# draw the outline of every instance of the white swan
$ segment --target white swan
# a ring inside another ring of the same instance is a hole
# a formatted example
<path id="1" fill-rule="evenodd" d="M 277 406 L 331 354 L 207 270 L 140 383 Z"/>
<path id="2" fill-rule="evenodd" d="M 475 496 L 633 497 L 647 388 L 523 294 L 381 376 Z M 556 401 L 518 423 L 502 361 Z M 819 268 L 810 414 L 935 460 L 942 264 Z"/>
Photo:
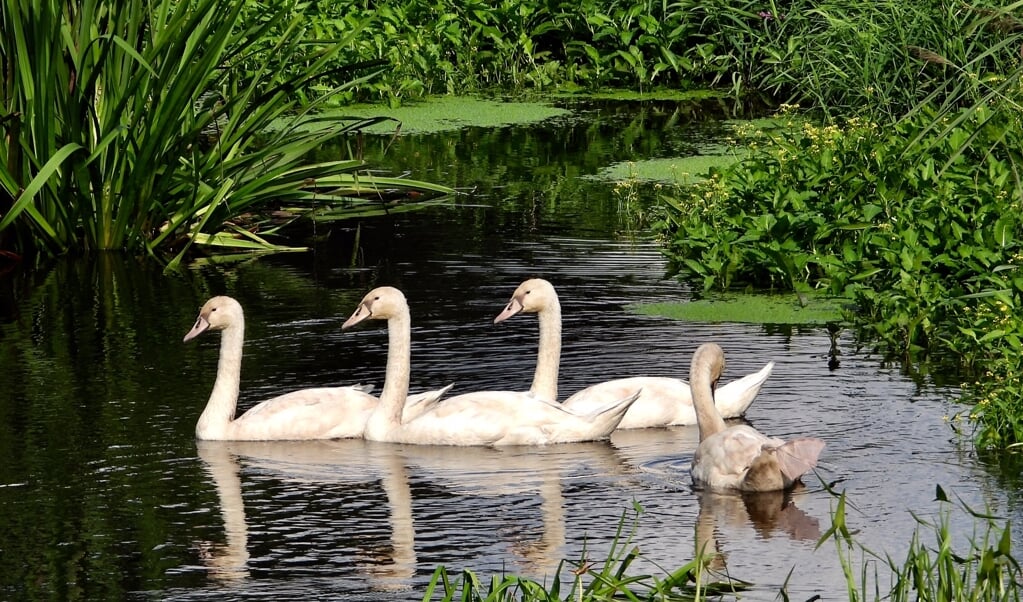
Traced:
<path id="1" fill-rule="evenodd" d="M 642 376 L 610 380 L 586 388 L 565 400 L 562 405 L 578 413 L 585 413 L 597 406 L 622 397 L 632 391 L 642 389 L 639 399 L 631 407 L 618 428 L 625 429 L 696 424 L 696 418 L 690 385 L 684 380 L 667 377 Z M 561 311 L 559 299 L 553 285 L 545 279 L 531 279 L 522 283 L 515 291 L 505 309 L 493 321 L 499 323 L 521 312 L 538 314 L 540 333 L 537 365 L 530 393 L 539 398 L 551 401 L 557 401 L 561 342 Z M 721 387 L 716 393 L 717 410 L 726 418 L 735 418 L 743 415 L 770 374 L 774 364 L 770 361 L 763 369 Z"/>
<path id="2" fill-rule="evenodd" d="M 695 484 L 713 489 L 725 489 L 747 491 L 777 491 L 791 488 L 807 471 L 816 466 L 818 457 L 825 445 L 822 439 L 810 437 L 799 438 L 788 441 L 765 436 L 749 425 L 727 426 L 714 405 L 714 386 L 724 370 L 725 360 L 723 350 L 716 343 L 705 343 L 698 348 L 693 357 L 690 374 L 701 442 L 695 452 L 690 474 Z"/>
<path id="3" fill-rule="evenodd" d="M 209 330 L 223 330 L 216 380 L 207 404 L 196 425 L 196 437 L 201 440 L 304 440 L 361 437 L 367 420 L 379 401 L 360 387 L 324 387 L 299 390 L 263 401 L 236 418 L 244 338 L 244 314 L 240 304 L 229 296 L 218 296 L 210 299 L 203 305 L 194 326 L 183 338 L 186 342 Z M 418 395 L 410 405 L 413 412 L 426 409 L 446 392 L 446 388 Z"/>
<path id="4" fill-rule="evenodd" d="M 389 337 L 386 375 L 379 405 L 369 418 L 364 435 L 367 440 L 436 445 L 535 445 L 601 439 L 609 436 L 637 396 L 638 392 L 585 415 L 578 415 L 557 405 L 536 399 L 525 393 L 498 391 L 475 392 L 441 400 L 417 417 L 403 422 L 401 418 L 410 379 L 411 318 L 407 302 L 401 291 L 392 287 L 379 287 L 369 292 L 341 329 L 347 329 L 367 319 L 387 320 Z"/>

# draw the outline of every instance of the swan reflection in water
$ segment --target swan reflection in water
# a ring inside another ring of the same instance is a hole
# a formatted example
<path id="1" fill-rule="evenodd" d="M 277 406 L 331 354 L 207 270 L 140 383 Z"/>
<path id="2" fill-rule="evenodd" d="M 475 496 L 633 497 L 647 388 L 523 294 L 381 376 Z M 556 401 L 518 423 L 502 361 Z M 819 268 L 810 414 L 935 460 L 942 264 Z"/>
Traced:
<path id="1" fill-rule="evenodd" d="M 440 516 L 459 517 L 458 524 L 442 521 L 428 526 L 432 536 L 445 536 L 448 546 L 464 542 L 466 547 L 478 547 L 479 542 L 466 541 L 465 524 L 493 523 L 496 516 L 514 523 L 506 529 L 495 528 L 514 566 L 508 566 L 512 570 L 540 578 L 554 575 L 566 554 L 566 504 L 562 488 L 577 482 L 588 483 L 601 478 L 617 478 L 636 471 L 624 463 L 618 451 L 606 442 L 579 442 L 537 447 L 533 446 L 479 447 L 471 451 L 455 446 L 429 446 L 407 445 L 399 447 L 407 464 L 427 481 L 451 494 L 474 500 L 472 504 L 449 498 L 442 501 L 424 499 L 424 511 Z M 513 518 L 516 512 L 534 508 L 529 501 L 539 498 L 539 511 L 527 510 L 526 523 Z"/>
<path id="2" fill-rule="evenodd" d="M 716 572 L 726 571 L 727 554 L 718 540 L 720 531 L 726 529 L 732 532 L 752 526 L 758 538 L 767 539 L 777 536 L 783 536 L 797 541 L 816 542 L 820 537 L 819 521 L 796 506 L 792 496 L 805 489 L 800 483 L 793 489 L 786 491 L 752 492 L 723 492 L 705 489 L 695 491 L 700 506 L 696 521 L 695 534 L 696 555 L 706 559 L 705 567 Z"/>
<path id="3" fill-rule="evenodd" d="M 224 582 L 243 580 L 249 576 L 248 524 L 242 495 L 241 464 L 294 486 L 327 485 L 380 482 L 389 508 L 390 549 L 387 553 L 376 549 L 356 552 L 354 561 L 359 571 L 370 579 L 372 590 L 408 589 L 415 574 L 417 560 L 415 551 L 412 500 L 406 469 L 401 458 L 378 444 L 357 440 L 271 441 L 210 441 L 196 440 L 198 456 L 215 482 L 225 529 L 225 545 L 200 544 L 200 554 L 211 578 Z M 259 528 L 260 533 L 275 533 L 276 528 Z"/>
<path id="4" fill-rule="evenodd" d="M 508 569 L 536 577 L 553 576 L 567 553 L 566 512 L 564 489 L 602 481 L 607 484 L 650 478 L 649 466 L 692 453 L 696 429 L 680 428 L 615 433 L 610 442 L 573 443 L 539 447 L 473 448 L 470 455 L 461 447 L 406 445 L 351 440 L 280 442 L 240 442 L 196 441 L 198 455 L 216 485 L 225 532 L 225 543 L 199 547 L 211 579 L 225 584 L 248 579 L 251 570 L 250 549 L 266 563 L 265 552 L 254 552 L 258 548 L 273 550 L 275 562 L 328 558 L 319 568 L 348 566 L 373 591 L 402 591 L 413 587 L 421 554 L 437 554 L 437 548 L 470 550 L 497 544 L 510 561 Z M 791 492 L 747 495 L 698 491 L 699 513 L 696 523 L 697 548 L 721 552 L 718 567 L 723 568 L 724 553 L 718 535 L 727 549 L 732 531 L 751 524 L 760 538 L 783 536 L 814 541 L 819 535 L 818 522 L 793 505 Z M 379 521 L 369 519 L 364 512 L 386 503 L 389 542 L 380 545 Z M 475 524 L 485 529 L 504 519 L 514 522 L 514 527 L 491 529 L 483 536 L 471 532 Z M 322 504 L 339 500 L 346 506 L 339 524 L 337 506 L 321 509 Z M 248 521 L 243 500 L 243 474 L 251 506 Z M 417 556 L 416 528 L 424 538 Z M 526 512 L 526 523 L 515 516 Z"/>
<path id="5" fill-rule="evenodd" d="M 376 495 L 351 487 L 379 482 L 389 508 L 390 545 L 368 551 L 362 545 L 352 555 L 359 572 L 370 579 L 373 590 L 390 590 L 410 587 L 417 568 L 411 475 L 418 488 L 442 489 L 450 496 L 420 495 L 415 499 L 421 508 L 420 527 L 432 539 L 473 549 L 493 542 L 493 536 L 482 542 L 467 540 L 466 525 L 491 523 L 494 517 L 527 500 L 539 498 L 536 529 L 517 527 L 498 532 L 498 539 L 518 569 L 536 576 L 553 575 L 564 557 L 566 542 L 565 501 L 561 490 L 566 483 L 605 478 L 620 479 L 639 470 L 623 460 L 619 450 L 605 442 L 570 443 L 541 447 L 473 448 L 470 454 L 462 447 L 390 444 L 357 440 L 340 440 L 244 442 L 238 441 L 196 441 L 198 454 L 215 483 L 226 535 L 224 545 L 202 545 L 201 554 L 211 577 L 222 582 L 249 577 L 250 528 L 264 535 L 282 532 L 284 525 L 254 525 L 247 521 L 242 494 L 241 465 L 256 476 L 263 475 L 290 485 L 289 500 L 323 495 L 323 488 L 303 490 L 303 486 L 346 485 L 346 496 L 355 501 L 354 515 L 377 503 Z M 250 494 L 248 498 L 263 506 L 261 516 L 279 514 L 269 492 L 264 489 L 258 497 Z M 285 504 L 318 523 L 317 511 Z M 370 532 L 349 529 L 343 534 L 349 542 Z M 263 542 L 288 555 L 287 542 Z M 458 498 L 471 498 L 482 502 L 469 504 Z M 339 535 L 347 527 L 331 526 Z M 367 522 L 356 518 L 355 526 Z"/>

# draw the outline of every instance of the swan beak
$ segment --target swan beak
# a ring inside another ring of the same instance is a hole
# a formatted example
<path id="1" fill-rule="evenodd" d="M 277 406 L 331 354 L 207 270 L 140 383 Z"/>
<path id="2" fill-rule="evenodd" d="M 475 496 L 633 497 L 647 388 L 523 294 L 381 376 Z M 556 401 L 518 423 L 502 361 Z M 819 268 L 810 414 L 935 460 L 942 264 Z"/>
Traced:
<path id="1" fill-rule="evenodd" d="M 191 340 L 206 331 L 210 326 L 210 324 L 201 314 L 197 319 L 194 326 L 192 328 L 184 337 L 183 342 L 187 342 Z"/>
<path id="2" fill-rule="evenodd" d="M 346 330 L 368 318 L 371 316 L 371 311 L 365 302 L 360 304 L 352 315 L 342 324 L 341 329 Z"/>
<path id="3" fill-rule="evenodd" d="M 513 297 L 505 308 L 494 320 L 494 324 L 499 323 L 515 315 L 523 310 L 523 305 L 517 297 Z"/>

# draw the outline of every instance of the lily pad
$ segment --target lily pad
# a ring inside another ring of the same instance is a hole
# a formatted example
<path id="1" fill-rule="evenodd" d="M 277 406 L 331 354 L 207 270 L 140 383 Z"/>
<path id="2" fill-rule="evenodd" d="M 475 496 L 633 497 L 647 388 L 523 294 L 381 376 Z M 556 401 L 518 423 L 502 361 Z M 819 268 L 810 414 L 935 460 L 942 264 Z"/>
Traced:
<path id="1" fill-rule="evenodd" d="M 694 156 L 653 159 L 642 161 L 616 163 L 602 169 L 590 177 L 598 180 L 615 182 L 636 180 L 677 184 L 690 184 L 694 181 L 706 177 L 712 167 L 722 168 L 735 162 L 739 159 L 733 155 L 698 155 Z"/>

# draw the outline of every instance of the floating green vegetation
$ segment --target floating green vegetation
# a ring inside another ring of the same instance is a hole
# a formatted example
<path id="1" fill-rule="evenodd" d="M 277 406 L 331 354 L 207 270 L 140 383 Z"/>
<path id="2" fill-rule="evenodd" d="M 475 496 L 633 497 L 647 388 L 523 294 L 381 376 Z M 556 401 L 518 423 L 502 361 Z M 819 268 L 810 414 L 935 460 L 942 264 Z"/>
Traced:
<path id="1" fill-rule="evenodd" d="M 443 96 L 429 98 L 423 101 L 392 108 L 376 104 L 352 105 L 336 109 L 337 114 L 349 117 L 386 117 L 400 122 L 400 133 L 434 133 L 453 130 L 471 126 L 492 128 L 518 124 L 533 123 L 570 114 L 570 111 L 539 102 L 509 102 L 468 97 Z M 394 120 L 373 125 L 365 130 L 370 133 L 394 133 L 397 124 Z"/>
<path id="2" fill-rule="evenodd" d="M 721 168 L 737 161 L 738 157 L 734 155 L 716 154 L 705 154 L 695 156 L 653 159 L 635 162 L 624 162 L 616 163 L 602 169 L 590 177 L 598 180 L 615 182 L 632 180 L 659 182 L 684 185 L 691 184 L 694 180 L 703 179 L 712 167 Z"/>
<path id="3" fill-rule="evenodd" d="M 795 293 L 777 294 L 756 294 L 722 293 L 704 299 L 681 303 L 659 303 L 631 305 L 627 309 L 637 314 L 667 317 L 673 319 L 698 322 L 736 322 L 766 324 L 821 324 L 842 320 L 842 305 L 849 303 L 848 299 L 805 293 L 798 297 Z"/>

